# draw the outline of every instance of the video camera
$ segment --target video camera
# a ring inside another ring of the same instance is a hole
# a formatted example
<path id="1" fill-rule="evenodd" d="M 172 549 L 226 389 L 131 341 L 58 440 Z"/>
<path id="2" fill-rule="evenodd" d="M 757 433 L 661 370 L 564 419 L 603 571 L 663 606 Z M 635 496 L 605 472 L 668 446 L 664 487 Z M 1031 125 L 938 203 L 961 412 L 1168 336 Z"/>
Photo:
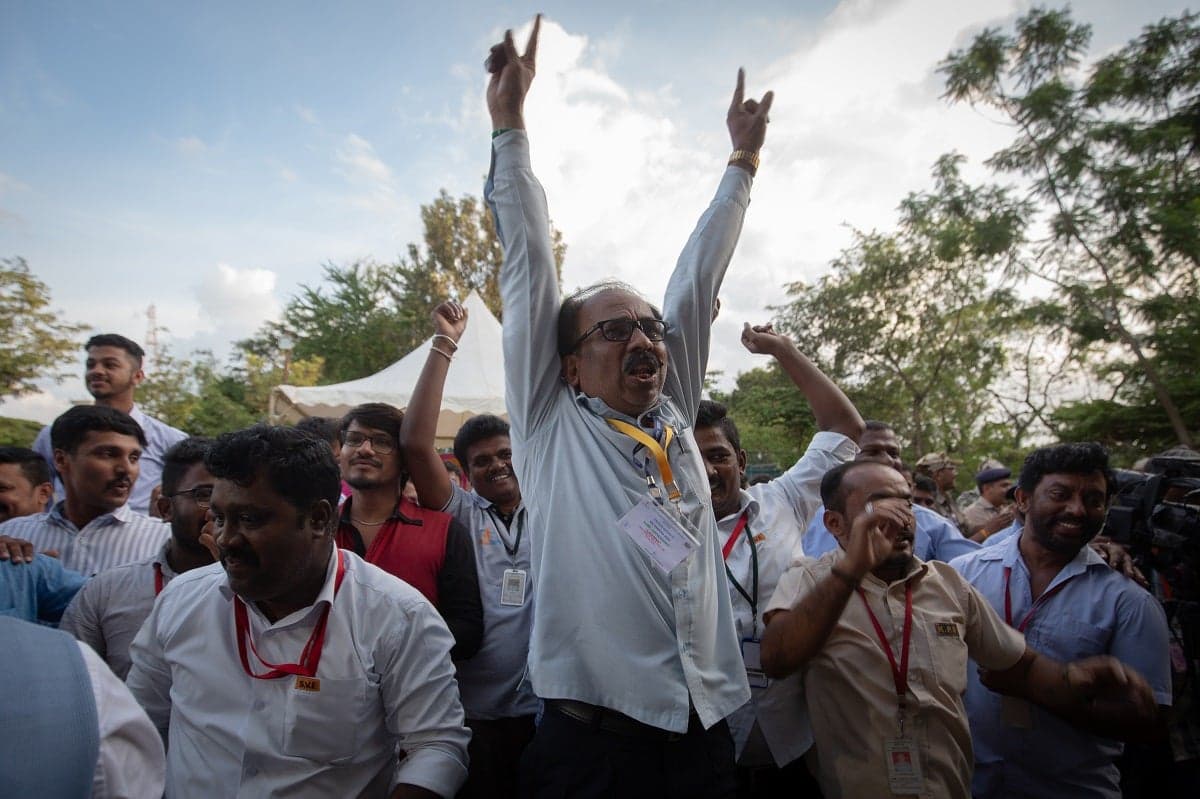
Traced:
<path id="1" fill-rule="evenodd" d="M 1158 456 L 1148 460 L 1147 473 L 1117 470 L 1117 491 L 1109 508 L 1103 533 L 1129 549 L 1135 561 L 1160 571 L 1182 564 L 1200 565 L 1200 459 L 1168 456 Z"/>

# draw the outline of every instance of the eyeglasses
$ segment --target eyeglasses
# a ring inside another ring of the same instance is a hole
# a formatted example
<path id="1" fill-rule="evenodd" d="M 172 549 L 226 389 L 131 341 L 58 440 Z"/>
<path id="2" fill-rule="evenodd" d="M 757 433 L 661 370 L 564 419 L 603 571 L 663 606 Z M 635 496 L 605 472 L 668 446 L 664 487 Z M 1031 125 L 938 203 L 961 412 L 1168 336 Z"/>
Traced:
<path id="1" fill-rule="evenodd" d="M 374 452 L 378 454 L 389 454 L 395 449 L 395 445 L 392 439 L 385 435 L 380 435 L 366 436 L 360 433 L 351 432 L 344 435 L 343 442 L 343 446 L 355 450 L 362 446 L 365 442 L 369 441 Z"/>
<path id="2" fill-rule="evenodd" d="M 664 340 L 668 328 L 667 323 L 663 320 L 651 317 L 645 317 L 637 319 L 629 317 L 620 317 L 599 321 L 579 337 L 573 346 L 572 351 L 577 350 L 582 343 L 598 329 L 605 340 L 615 342 L 626 342 L 630 340 L 635 329 L 641 329 L 645 336 L 652 342 L 659 342 Z"/>
<path id="3" fill-rule="evenodd" d="M 208 509 L 211 505 L 211 499 L 213 491 L 213 486 L 209 485 L 200 485 L 187 490 L 179 491 L 169 497 L 172 498 L 180 496 L 190 495 L 197 506 L 203 509 Z"/>

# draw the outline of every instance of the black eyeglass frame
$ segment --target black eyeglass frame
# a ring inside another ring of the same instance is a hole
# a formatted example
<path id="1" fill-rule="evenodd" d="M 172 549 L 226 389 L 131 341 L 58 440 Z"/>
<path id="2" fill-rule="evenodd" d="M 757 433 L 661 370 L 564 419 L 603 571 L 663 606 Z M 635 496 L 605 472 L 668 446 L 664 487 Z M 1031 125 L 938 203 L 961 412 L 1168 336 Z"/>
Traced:
<path id="1" fill-rule="evenodd" d="M 203 509 L 208 509 L 211 505 L 211 494 L 213 490 L 213 486 L 208 484 L 202 484 L 186 490 L 178 491 L 168 496 L 169 500 L 179 496 L 190 496 L 197 506 Z M 208 499 L 202 500 L 196 496 L 196 492 L 206 490 L 210 493 Z"/>
<path id="2" fill-rule="evenodd" d="M 348 447 L 352 450 L 357 450 L 365 443 L 370 442 L 372 449 L 376 454 L 385 455 L 397 451 L 398 447 L 397 443 L 388 436 L 382 449 L 376 440 L 376 436 L 368 436 L 361 433 L 345 433 L 341 442 L 341 447 Z M 353 443 L 349 440 L 352 436 L 362 438 L 355 443 Z M 380 434 L 379 438 L 384 438 L 384 434 Z"/>
<path id="3" fill-rule="evenodd" d="M 576 341 L 572 347 L 572 352 L 577 351 L 584 341 L 598 330 L 606 341 L 623 342 L 629 341 L 633 334 L 634 329 L 641 329 L 644 335 L 652 342 L 662 342 L 670 328 L 666 320 L 653 317 L 632 318 L 624 316 L 599 321 L 582 334 Z M 623 336 L 609 332 L 611 327 L 617 323 L 623 323 L 629 325 L 628 332 Z"/>

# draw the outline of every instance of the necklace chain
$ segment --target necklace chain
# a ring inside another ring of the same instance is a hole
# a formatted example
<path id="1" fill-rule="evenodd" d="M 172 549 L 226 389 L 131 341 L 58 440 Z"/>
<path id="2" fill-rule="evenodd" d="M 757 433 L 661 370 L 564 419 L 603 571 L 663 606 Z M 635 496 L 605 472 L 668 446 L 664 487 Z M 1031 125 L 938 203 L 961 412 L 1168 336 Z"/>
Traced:
<path id="1" fill-rule="evenodd" d="M 352 522 L 359 525 L 368 526 L 379 526 L 384 524 L 389 520 L 387 519 L 377 522 L 369 522 L 357 519 L 351 517 Z"/>

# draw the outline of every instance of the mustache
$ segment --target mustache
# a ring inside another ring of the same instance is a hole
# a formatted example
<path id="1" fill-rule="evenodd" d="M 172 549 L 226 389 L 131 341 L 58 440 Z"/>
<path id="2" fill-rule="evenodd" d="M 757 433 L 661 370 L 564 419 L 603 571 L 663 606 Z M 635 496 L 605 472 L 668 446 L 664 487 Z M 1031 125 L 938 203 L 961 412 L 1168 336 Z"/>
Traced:
<path id="1" fill-rule="evenodd" d="M 233 558 L 242 561 L 252 566 L 256 566 L 260 563 L 257 555 L 252 550 L 244 548 L 228 549 L 218 547 L 218 553 L 219 559 L 224 566 L 228 558 Z"/>
<path id="2" fill-rule="evenodd" d="M 109 490 L 122 487 L 126 488 L 131 487 L 132 483 L 133 482 L 126 477 L 121 477 L 110 481 L 106 484 L 105 489 Z"/>
<path id="3" fill-rule="evenodd" d="M 661 364 L 657 357 L 649 351 L 643 350 L 638 350 L 627 355 L 623 362 L 623 371 L 627 374 L 635 370 L 644 366 L 648 366 L 656 371 L 661 368 Z"/>
<path id="4" fill-rule="evenodd" d="M 371 465 L 382 468 L 382 462 L 372 458 L 367 458 L 356 458 L 351 461 L 351 465 L 366 464 Z"/>

